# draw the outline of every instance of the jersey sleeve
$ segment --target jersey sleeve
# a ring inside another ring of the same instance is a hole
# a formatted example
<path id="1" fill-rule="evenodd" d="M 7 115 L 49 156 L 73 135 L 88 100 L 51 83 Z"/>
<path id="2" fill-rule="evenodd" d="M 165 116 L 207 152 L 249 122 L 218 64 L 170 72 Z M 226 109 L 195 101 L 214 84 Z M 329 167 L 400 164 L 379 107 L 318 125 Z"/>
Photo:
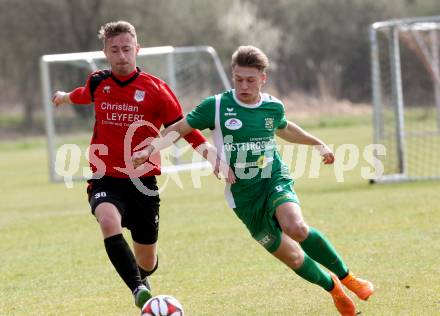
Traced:
<path id="1" fill-rule="evenodd" d="M 287 124 L 287 119 L 285 115 L 285 112 L 283 104 L 281 102 L 280 107 L 280 117 L 277 128 L 279 129 L 283 129 L 287 127 L 288 123 Z"/>
<path id="2" fill-rule="evenodd" d="M 183 112 L 180 104 L 177 98 L 168 86 L 167 84 L 163 83 L 161 85 L 160 97 L 162 101 L 164 107 L 164 111 L 161 111 L 162 115 L 162 122 L 165 127 L 169 126 L 183 118 Z M 194 130 L 189 134 L 183 137 L 193 148 L 197 148 L 201 144 L 207 141 L 205 137 L 198 130 Z"/>
<path id="3" fill-rule="evenodd" d="M 73 90 L 69 93 L 69 97 L 71 100 L 73 104 L 89 104 L 93 102 L 92 97 L 90 91 L 90 83 L 92 76 L 97 72 L 93 72 L 87 78 L 85 86 L 78 87 Z"/>
<path id="4" fill-rule="evenodd" d="M 177 98 L 171 90 L 166 83 L 162 82 L 160 85 L 160 90 L 158 96 L 162 104 L 160 113 L 163 125 L 166 127 L 169 126 L 183 118 L 183 113 L 182 108 Z"/>
<path id="5" fill-rule="evenodd" d="M 196 148 L 203 143 L 207 142 L 207 140 L 202 134 L 199 130 L 195 129 L 190 133 L 183 137 L 194 149 Z"/>
<path id="6" fill-rule="evenodd" d="M 186 118 L 189 125 L 196 129 L 202 130 L 207 128 L 214 129 L 215 127 L 215 96 L 210 96 L 212 97 L 207 98 L 188 114 Z"/>
<path id="7" fill-rule="evenodd" d="M 94 100 L 94 93 L 97 88 L 102 81 L 109 77 L 111 73 L 110 70 L 99 70 L 90 74 L 87 79 L 85 86 L 79 87 L 70 92 L 69 96 L 71 100 L 74 104 L 91 104 Z"/>
<path id="8" fill-rule="evenodd" d="M 88 87 L 78 87 L 69 93 L 69 97 L 73 104 L 89 104 L 92 102 Z"/>

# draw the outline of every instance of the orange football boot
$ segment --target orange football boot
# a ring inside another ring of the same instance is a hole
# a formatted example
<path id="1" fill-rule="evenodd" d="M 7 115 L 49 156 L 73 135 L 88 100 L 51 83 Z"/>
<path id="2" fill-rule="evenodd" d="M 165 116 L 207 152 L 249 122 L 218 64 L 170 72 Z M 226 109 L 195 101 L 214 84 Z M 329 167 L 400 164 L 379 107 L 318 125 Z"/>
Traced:
<path id="1" fill-rule="evenodd" d="M 367 300 L 374 292 L 374 287 L 372 283 L 366 280 L 359 278 L 358 278 L 350 272 L 349 273 L 345 278 L 341 280 L 341 283 L 345 285 L 349 290 L 356 294 L 359 298 L 363 300 Z"/>
<path id="2" fill-rule="evenodd" d="M 341 282 L 335 274 L 331 273 L 330 274 L 334 284 L 334 288 L 330 292 L 334 303 L 337 309 L 342 316 L 356 316 L 356 308 L 354 303 L 350 297 L 343 290 Z"/>

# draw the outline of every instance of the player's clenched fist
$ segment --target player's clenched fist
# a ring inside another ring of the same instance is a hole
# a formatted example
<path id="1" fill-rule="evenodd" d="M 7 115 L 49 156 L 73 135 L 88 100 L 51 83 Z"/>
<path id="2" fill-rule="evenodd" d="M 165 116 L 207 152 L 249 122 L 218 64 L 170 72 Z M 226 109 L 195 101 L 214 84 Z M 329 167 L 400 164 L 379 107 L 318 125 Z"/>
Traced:
<path id="1" fill-rule="evenodd" d="M 52 103 L 56 106 L 71 103 L 69 96 L 69 93 L 68 93 L 61 91 L 56 91 L 52 98 Z"/>
<path id="2" fill-rule="evenodd" d="M 314 147 L 320 154 L 325 165 L 326 164 L 333 164 L 335 160 L 335 157 L 333 152 L 332 151 L 326 144 L 323 143 L 319 145 L 315 145 Z"/>
<path id="3" fill-rule="evenodd" d="M 132 157 L 132 161 L 134 168 L 137 168 L 147 161 L 151 154 L 154 148 L 153 146 L 149 146 L 144 150 L 138 151 L 133 153 Z"/>
<path id="4" fill-rule="evenodd" d="M 322 156 L 322 161 L 323 159 L 324 164 L 333 164 L 335 160 L 334 154 L 332 152 L 328 152 L 330 153 L 327 153 Z"/>

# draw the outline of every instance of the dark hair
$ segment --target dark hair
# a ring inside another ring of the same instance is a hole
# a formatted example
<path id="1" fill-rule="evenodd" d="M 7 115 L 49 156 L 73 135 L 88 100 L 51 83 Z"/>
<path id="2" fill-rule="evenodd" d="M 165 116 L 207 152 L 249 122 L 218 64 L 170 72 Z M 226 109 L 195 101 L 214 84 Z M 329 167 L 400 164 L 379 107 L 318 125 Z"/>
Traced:
<path id="1" fill-rule="evenodd" d="M 231 65 L 233 69 L 237 65 L 243 67 L 247 67 L 256 68 L 261 71 L 264 72 L 269 65 L 269 60 L 267 56 L 258 48 L 253 46 L 241 46 L 232 54 L 232 60 Z"/>
<path id="2" fill-rule="evenodd" d="M 110 38 L 118 35 L 124 33 L 128 33 L 133 36 L 137 42 L 136 31 L 133 25 L 128 22 L 124 21 L 117 21 L 115 22 L 111 22 L 107 23 L 102 26 L 101 27 L 98 33 L 98 38 L 103 41 L 104 45 L 106 40 Z"/>

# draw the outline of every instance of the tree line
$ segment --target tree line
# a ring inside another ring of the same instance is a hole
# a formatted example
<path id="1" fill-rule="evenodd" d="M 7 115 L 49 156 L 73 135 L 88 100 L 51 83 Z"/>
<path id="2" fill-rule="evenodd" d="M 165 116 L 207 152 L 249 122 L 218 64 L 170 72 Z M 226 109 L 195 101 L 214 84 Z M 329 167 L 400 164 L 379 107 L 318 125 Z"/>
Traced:
<path id="1" fill-rule="evenodd" d="M 0 58 L 0 112 L 16 103 L 22 114 L 21 124 L 29 127 L 36 124 L 36 113 L 42 109 L 38 64 L 40 56 L 48 54 L 98 50 L 103 49 L 96 36 L 100 25 L 113 20 L 128 20 L 136 27 L 140 44 L 144 47 L 170 45 L 176 46 L 209 45 L 216 49 L 227 70 L 229 68 L 230 55 L 238 45 L 251 44 L 262 48 L 272 60 L 270 83 L 281 95 L 287 95 L 295 90 L 318 96 L 331 96 L 335 98 L 347 98 L 354 102 L 370 100 L 370 51 L 368 39 L 368 26 L 377 21 L 413 16 L 434 15 L 440 13 L 440 2 L 436 0 L 213 0 L 10 0 L 0 0 L 0 35 L 2 48 Z"/>

